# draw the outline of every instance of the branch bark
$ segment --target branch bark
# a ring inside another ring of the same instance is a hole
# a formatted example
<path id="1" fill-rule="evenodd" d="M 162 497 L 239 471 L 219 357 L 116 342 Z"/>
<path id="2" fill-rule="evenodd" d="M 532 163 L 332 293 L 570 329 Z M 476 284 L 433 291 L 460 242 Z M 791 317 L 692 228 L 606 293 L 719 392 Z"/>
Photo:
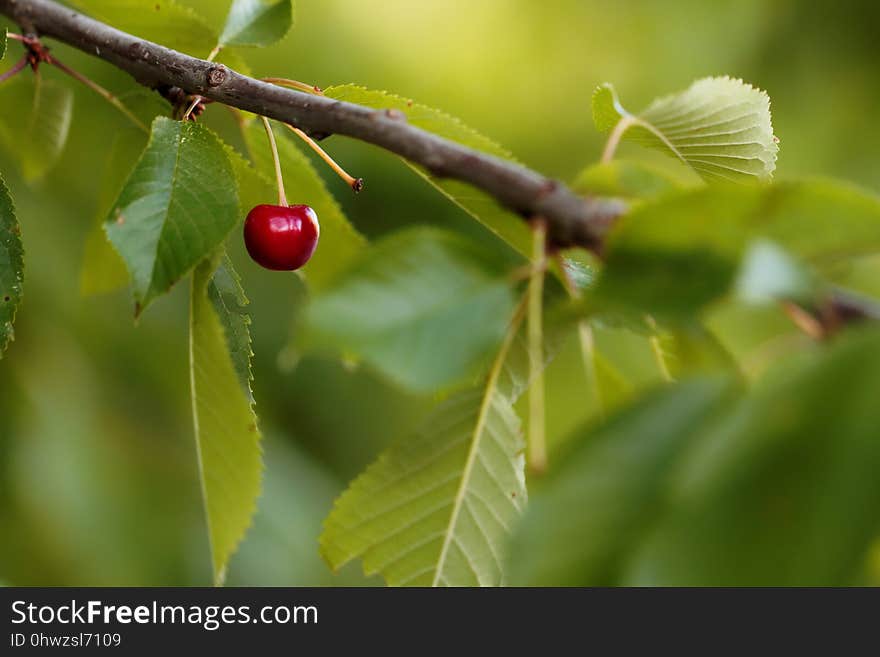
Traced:
<path id="1" fill-rule="evenodd" d="M 599 251 L 609 225 L 625 208 L 615 200 L 583 198 L 573 193 L 563 184 L 522 166 L 479 152 L 410 125 L 401 113 L 374 109 L 280 87 L 242 75 L 222 65 L 195 58 L 134 36 L 92 19 L 50 0 L 0 0 L 0 12 L 19 24 L 25 32 L 51 37 L 104 60 L 131 74 L 137 82 L 151 88 L 178 87 L 192 94 L 291 124 L 313 135 L 343 135 L 379 146 L 425 168 L 435 176 L 461 180 L 488 193 L 504 206 L 526 218 L 541 217 L 547 222 L 547 241 L 556 248 L 577 245 Z"/>

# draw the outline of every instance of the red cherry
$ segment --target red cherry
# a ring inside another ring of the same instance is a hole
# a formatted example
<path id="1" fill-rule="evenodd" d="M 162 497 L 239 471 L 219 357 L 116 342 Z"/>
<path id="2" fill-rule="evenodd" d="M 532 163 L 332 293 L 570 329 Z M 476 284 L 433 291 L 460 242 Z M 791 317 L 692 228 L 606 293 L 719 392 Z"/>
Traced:
<path id="1" fill-rule="evenodd" d="M 247 215 L 244 225 L 244 238 L 247 251 L 255 262 L 270 270 L 294 270 L 303 266 L 311 257 L 317 245 L 320 229 L 317 216 L 313 209 L 306 205 L 281 206 L 264 204 L 255 206 Z"/>

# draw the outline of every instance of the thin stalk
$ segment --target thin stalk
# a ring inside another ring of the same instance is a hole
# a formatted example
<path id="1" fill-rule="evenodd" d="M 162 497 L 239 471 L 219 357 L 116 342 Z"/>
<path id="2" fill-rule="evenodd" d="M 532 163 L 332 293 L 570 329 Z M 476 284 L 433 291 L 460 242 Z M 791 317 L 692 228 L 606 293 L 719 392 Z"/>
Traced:
<path id="1" fill-rule="evenodd" d="M 537 475 L 546 471 L 547 461 L 545 426 L 545 404 L 543 372 L 544 357 L 543 350 L 543 290 L 546 253 L 546 222 L 542 219 L 533 221 L 533 244 L 532 263 L 533 269 L 528 288 L 527 333 L 531 384 L 529 388 L 529 411 L 527 459 L 530 470 Z"/>
<path id="2" fill-rule="evenodd" d="M 261 81 L 276 85 L 283 86 L 318 95 L 323 95 L 323 91 L 320 87 L 290 79 L 275 77 L 267 77 L 265 78 L 261 78 Z"/>
<path id="3" fill-rule="evenodd" d="M 612 160 L 623 136 L 627 129 L 639 122 L 634 116 L 625 116 L 618 121 L 611 133 L 604 148 L 600 161 L 601 164 L 607 164 Z"/>
<path id="4" fill-rule="evenodd" d="M 275 138 L 270 122 L 266 117 L 262 116 L 261 117 L 268 139 L 272 154 L 278 190 L 279 205 L 284 207 L 288 206 L 284 185 L 279 155 Z"/>
<path id="5" fill-rule="evenodd" d="M 293 132 L 307 144 L 313 151 L 317 153 L 326 164 L 350 187 L 356 192 L 360 192 L 363 188 L 364 182 L 362 178 L 355 178 L 349 174 L 340 166 L 333 159 L 326 151 L 303 131 L 290 124 L 285 123 L 284 125 Z"/>

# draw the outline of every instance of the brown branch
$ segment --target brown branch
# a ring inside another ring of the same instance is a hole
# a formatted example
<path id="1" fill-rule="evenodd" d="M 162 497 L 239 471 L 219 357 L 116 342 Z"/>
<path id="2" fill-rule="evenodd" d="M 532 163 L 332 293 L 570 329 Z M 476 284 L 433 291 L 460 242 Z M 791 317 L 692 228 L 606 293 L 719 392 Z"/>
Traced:
<path id="1" fill-rule="evenodd" d="M 578 245 L 598 251 L 610 224 L 624 209 L 623 204 L 614 200 L 586 199 L 574 194 L 563 184 L 522 166 L 471 149 L 408 124 L 404 114 L 394 111 L 378 110 L 286 88 L 242 75 L 222 65 L 192 57 L 136 37 L 78 13 L 51 0 L 0 0 L 0 12 L 18 23 L 24 31 L 51 37 L 105 60 L 130 74 L 141 84 L 156 89 L 180 88 L 189 93 L 291 124 L 314 136 L 340 134 L 379 146 L 423 167 L 436 176 L 461 180 L 485 191 L 501 204 L 527 218 L 541 216 L 547 221 L 548 243 L 555 247 Z"/>

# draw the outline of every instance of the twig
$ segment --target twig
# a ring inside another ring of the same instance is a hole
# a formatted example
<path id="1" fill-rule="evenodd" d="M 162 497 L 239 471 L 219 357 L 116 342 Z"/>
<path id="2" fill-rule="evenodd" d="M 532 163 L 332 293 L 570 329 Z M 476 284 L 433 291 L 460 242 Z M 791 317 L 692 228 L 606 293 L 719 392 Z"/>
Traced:
<path id="1" fill-rule="evenodd" d="M 137 81 L 149 87 L 178 87 L 192 94 L 294 125 L 312 135 L 341 134 L 379 146 L 425 168 L 435 176 L 461 180 L 483 190 L 503 205 L 529 219 L 539 215 L 547 221 L 547 239 L 552 248 L 578 245 L 598 250 L 611 222 L 627 208 L 622 201 L 583 198 L 573 193 L 563 184 L 517 164 L 477 151 L 408 124 L 402 113 L 374 109 L 278 86 L 244 76 L 222 65 L 195 58 L 136 37 L 78 13 L 51 0 L 0 0 L 0 13 L 38 33 L 60 40 L 91 55 L 95 55 L 130 73 Z"/>

